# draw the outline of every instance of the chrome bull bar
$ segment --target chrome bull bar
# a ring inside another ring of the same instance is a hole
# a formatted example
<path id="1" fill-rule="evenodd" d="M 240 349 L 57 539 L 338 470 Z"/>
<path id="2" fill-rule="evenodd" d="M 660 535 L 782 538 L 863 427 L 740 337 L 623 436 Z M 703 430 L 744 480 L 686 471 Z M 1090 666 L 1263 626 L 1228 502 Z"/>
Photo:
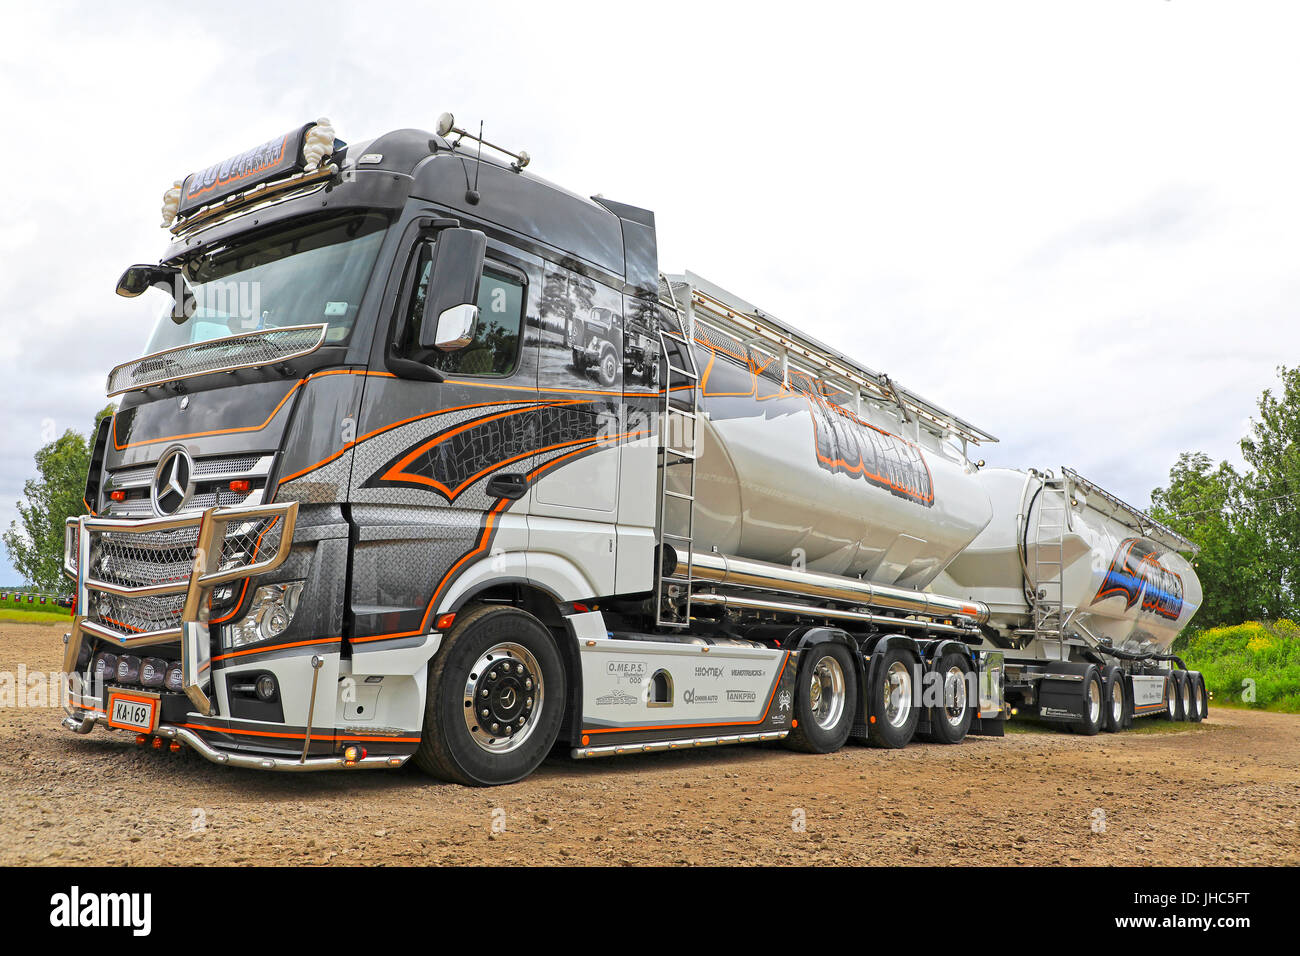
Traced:
<path id="1" fill-rule="evenodd" d="M 76 613 L 66 645 L 63 672 L 74 675 L 84 636 L 89 635 L 123 648 L 181 641 L 183 690 L 200 715 L 211 714 L 211 702 L 207 692 L 211 684 L 210 599 L 214 588 L 232 581 L 268 573 L 282 566 L 291 550 L 299 503 L 295 502 L 241 507 L 215 507 L 191 516 L 140 520 L 114 519 L 86 516 L 68 518 L 65 530 L 64 571 L 76 579 Z M 188 578 L 153 584 L 129 586 L 94 577 L 92 563 L 96 542 L 116 533 L 132 537 L 185 529 L 197 528 Z M 106 594 L 126 598 L 185 595 L 178 627 L 124 633 L 90 618 L 91 594 Z M 240 537 L 239 525 L 256 525 L 266 521 L 251 548 L 235 556 L 226 552 L 232 527 Z M 77 694 L 70 703 L 85 709 L 85 700 Z M 278 524 L 277 534 L 269 541 L 266 536 Z"/>

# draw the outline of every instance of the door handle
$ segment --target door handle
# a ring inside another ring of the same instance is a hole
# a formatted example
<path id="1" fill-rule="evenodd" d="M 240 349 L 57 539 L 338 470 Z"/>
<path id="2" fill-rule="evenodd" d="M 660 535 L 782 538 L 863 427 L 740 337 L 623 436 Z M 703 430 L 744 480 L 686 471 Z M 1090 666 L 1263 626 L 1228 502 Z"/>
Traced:
<path id="1" fill-rule="evenodd" d="M 490 479 L 486 487 L 486 493 L 491 497 L 502 498 L 516 500 L 524 496 L 528 490 L 528 483 L 523 475 L 514 473 L 498 474 Z"/>

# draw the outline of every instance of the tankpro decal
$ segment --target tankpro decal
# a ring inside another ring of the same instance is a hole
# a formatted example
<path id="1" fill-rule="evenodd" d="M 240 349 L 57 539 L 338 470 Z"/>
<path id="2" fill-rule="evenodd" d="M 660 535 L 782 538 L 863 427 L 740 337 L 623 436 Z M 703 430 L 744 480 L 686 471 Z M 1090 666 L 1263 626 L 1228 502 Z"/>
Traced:
<path id="1" fill-rule="evenodd" d="M 1183 587 L 1181 577 L 1163 566 L 1160 562 L 1156 545 L 1147 538 L 1131 537 L 1122 541 L 1111 563 L 1101 587 L 1093 600 L 1093 604 L 1115 597 L 1124 597 L 1127 610 L 1141 601 L 1140 609 L 1170 620 L 1177 620 L 1183 608 Z"/>

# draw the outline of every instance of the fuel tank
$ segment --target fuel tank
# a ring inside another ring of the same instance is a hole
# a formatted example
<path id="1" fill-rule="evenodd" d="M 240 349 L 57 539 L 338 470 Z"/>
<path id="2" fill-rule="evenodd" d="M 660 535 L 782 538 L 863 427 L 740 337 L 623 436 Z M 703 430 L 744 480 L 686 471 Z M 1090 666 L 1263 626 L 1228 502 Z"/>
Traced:
<path id="1" fill-rule="evenodd" d="M 1180 550 L 1191 551 L 1190 543 L 1091 483 L 1067 471 L 1059 478 L 1011 469 L 985 469 L 978 476 L 992 503 L 993 520 L 932 585 L 933 590 L 946 596 L 983 601 L 990 607 L 990 626 L 1007 634 L 1031 626 L 1032 614 L 1026 592 L 1043 594 L 1051 603 L 1057 599 L 1085 637 L 1109 638 L 1115 647 L 1134 652 L 1166 650 L 1202 604 L 1202 589 L 1194 567 Z"/>
<path id="2" fill-rule="evenodd" d="M 861 578 L 879 584 L 923 588 L 976 537 L 992 517 L 992 506 L 974 468 L 959 447 L 905 418 L 897 406 L 865 401 L 852 402 L 809 374 L 791 369 L 786 378 L 771 358 L 717 328 L 701 323 L 694 328 L 695 359 L 699 373 L 699 414 L 693 544 L 698 552 L 714 548 L 725 554 Z"/>

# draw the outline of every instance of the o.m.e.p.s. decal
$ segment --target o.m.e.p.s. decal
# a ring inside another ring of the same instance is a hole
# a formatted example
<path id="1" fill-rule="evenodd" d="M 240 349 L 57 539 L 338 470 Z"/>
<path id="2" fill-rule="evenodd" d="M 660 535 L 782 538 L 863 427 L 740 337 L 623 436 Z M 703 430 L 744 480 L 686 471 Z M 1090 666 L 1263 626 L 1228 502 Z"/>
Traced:
<path id="1" fill-rule="evenodd" d="M 1124 597 L 1127 610 L 1140 602 L 1140 609 L 1170 620 L 1177 620 L 1183 608 L 1183 585 L 1181 577 L 1163 566 L 1160 560 L 1157 546 L 1147 538 L 1129 537 L 1121 542 L 1092 604 L 1114 597 Z"/>

